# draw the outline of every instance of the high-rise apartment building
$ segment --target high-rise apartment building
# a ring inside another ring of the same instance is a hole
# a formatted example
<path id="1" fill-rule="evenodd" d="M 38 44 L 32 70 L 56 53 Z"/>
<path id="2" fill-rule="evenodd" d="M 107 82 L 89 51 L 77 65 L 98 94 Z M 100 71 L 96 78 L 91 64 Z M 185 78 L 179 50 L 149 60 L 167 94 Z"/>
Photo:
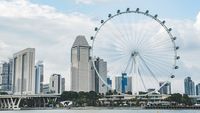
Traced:
<path id="1" fill-rule="evenodd" d="M 95 77 L 95 79 L 93 83 L 91 84 L 95 86 L 95 92 L 100 93 L 104 93 L 104 95 L 107 91 L 106 80 L 107 82 L 107 61 L 106 63 L 103 59 L 97 58 L 96 58 L 94 62 L 94 63 L 96 70 L 96 72 L 94 68 L 92 68 L 94 72 L 92 74 L 93 77 Z"/>
<path id="2" fill-rule="evenodd" d="M 13 57 L 13 89 L 13 93 L 18 95 L 19 94 L 35 94 L 35 68 L 34 70 L 35 62 L 35 49 L 33 48 L 28 48 L 26 49 L 21 51 L 14 54 Z"/>
<path id="3" fill-rule="evenodd" d="M 35 94 L 39 94 L 43 92 L 42 89 L 43 91 L 43 87 L 44 75 L 44 66 L 42 61 L 38 61 L 35 67 Z"/>
<path id="4" fill-rule="evenodd" d="M 126 73 L 122 73 L 122 76 L 117 76 L 113 77 L 112 88 L 119 92 L 123 93 L 127 93 L 128 91 L 132 91 L 132 77 L 131 76 L 127 76 L 127 74 Z"/>
<path id="5" fill-rule="evenodd" d="M 43 94 L 49 94 L 50 92 L 49 88 L 49 84 L 43 84 Z"/>
<path id="6" fill-rule="evenodd" d="M 61 94 L 64 90 L 65 92 L 65 78 L 62 78 L 61 81 L 62 86 L 61 90 Z"/>
<path id="7" fill-rule="evenodd" d="M 94 80 L 94 76 L 92 76 L 92 70 L 91 72 L 92 67 L 92 63 L 90 57 L 90 48 L 91 48 L 88 43 L 85 37 L 83 36 L 77 36 L 73 45 L 71 49 L 71 90 L 74 91 L 78 91 L 76 92 L 83 91 L 89 91 L 93 90 L 94 92 L 94 86 L 93 84 Z"/>
<path id="8" fill-rule="evenodd" d="M 1 89 L 4 93 L 5 92 L 11 93 L 12 91 L 12 72 L 13 60 L 11 59 L 10 58 L 9 62 L 5 62 L 2 64 L 2 68 L 1 79 L 2 79 L 1 82 L 2 86 L 1 84 Z"/>
<path id="9" fill-rule="evenodd" d="M 184 84 L 185 94 L 190 95 L 195 95 L 195 85 L 191 78 L 192 77 L 186 77 L 184 80 Z"/>
<path id="10" fill-rule="evenodd" d="M 196 86 L 196 95 L 200 95 L 200 84 L 199 82 Z"/>
<path id="11" fill-rule="evenodd" d="M 60 94 L 62 93 L 61 89 L 62 91 L 62 83 L 61 85 L 62 80 L 60 79 L 62 79 L 60 74 L 54 74 L 50 76 L 49 87 L 49 92 L 53 94 Z"/>
<path id="12" fill-rule="evenodd" d="M 161 95 L 162 94 L 171 94 L 171 83 L 170 82 L 164 83 L 166 82 L 159 82 L 159 86 L 161 87 L 159 91 Z"/>

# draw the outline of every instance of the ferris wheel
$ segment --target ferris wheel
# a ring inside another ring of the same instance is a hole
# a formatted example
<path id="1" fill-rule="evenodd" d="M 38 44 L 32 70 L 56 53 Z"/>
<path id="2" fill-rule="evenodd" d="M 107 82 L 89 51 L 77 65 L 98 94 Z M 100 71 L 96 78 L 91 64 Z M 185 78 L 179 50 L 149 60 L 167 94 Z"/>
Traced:
<path id="1" fill-rule="evenodd" d="M 175 77 L 174 72 L 178 67 L 176 63 L 179 58 L 180 58 L 177 54 L 178 47 L 175 42 L 177 38 L 172 35 L 172 28 L 166 27 L 166 22 L 159 19 L 157 14 L 151 15 L 148 10 L 144 11 L 140 11 L 138 7 L 136 10 L 131 10 L 128 8 L 124 11 L 119 10 L 113 15 L 108 13 L 108 18 L 104 20 L 101 20 L 99 27 L 95 27 L 95 34 L 91 37 L 92 43 L 92 47 L 91 52 L 93 60 L 94 69 L 101 80 L 109 87 L 110 87 L 102 76 L 98 71 L 94 64 L 95 64 L 95 58 L 99 57 L 103 59 L 107 62 L 107 66 L 108 70 L 107 75 L 111 77 L 121 76 L 124 72 L 128 76 L 132 78 L 132 90 L 131 90 L 133 94 L 138 94 L 139 91 L 146 91 L 149 89 L 154 89 L 154 91 L 157 91 L 163 87 L 171 79 Z M 164 80 L 164 84 L 160 86 L 159 82 Z"/>

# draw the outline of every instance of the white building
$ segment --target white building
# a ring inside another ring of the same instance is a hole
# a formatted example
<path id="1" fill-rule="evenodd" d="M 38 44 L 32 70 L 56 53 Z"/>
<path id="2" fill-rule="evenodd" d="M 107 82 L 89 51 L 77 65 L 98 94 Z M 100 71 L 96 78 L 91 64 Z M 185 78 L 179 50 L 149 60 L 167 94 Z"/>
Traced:
<path id="1" fill-rule="evenodd" d="M 61 93 L 62 87 L 62 83 L 61 79 L 62 79 L 60 74 L 54 74 L 50 76 L 49 88 L 49 92 L 55 94 L 61 94 L 62 92 Z"/>
<path id="2" fill-rule="evenodd" d="M 43 92 L 42 89 L 43 91 L 43 86 L 44 72 L 44 66 L 42 61 L 38 61 L 35 67 L 35 94 L 39 94 Z"/>
<path id="3" fill-rule="evenodd" d="M 43 84 L 43 94 L 48 94 L 49 92 L 49 84 Z"/>
<path id="4" fill-rule="evenodd" d="M 85 37 L 83 36 L 77 36 L 73 45 L 71 49 L 71 90 L 74 91 L 78 92 L 81 91 L 89 91 L 93 90 L 94 92 L 94 86 L 93 81 L 94 83 L 94 77 L 92 75 L 92 70 L 91 72 L 92 64 L 90 58 L 90 48 L 91 48 L 88 43 Z"/>
<path id="5" fill-rule="evenodd" d="M 14 60 L 13 65 L 13 93 L 16 94 L 35 94 L 35 72 L 34 68 L 35 64 L 35 49 L 33 48 L 28 48 L 26 49 L 21 51 L 14 54 L 13 56 Z"/>
<path id="6" fill-rule="evenodd" d="M 126 92 L 130 91 L 131 93 L 132 91 L 132 76 L 127 76 L 127 81 Z"/>

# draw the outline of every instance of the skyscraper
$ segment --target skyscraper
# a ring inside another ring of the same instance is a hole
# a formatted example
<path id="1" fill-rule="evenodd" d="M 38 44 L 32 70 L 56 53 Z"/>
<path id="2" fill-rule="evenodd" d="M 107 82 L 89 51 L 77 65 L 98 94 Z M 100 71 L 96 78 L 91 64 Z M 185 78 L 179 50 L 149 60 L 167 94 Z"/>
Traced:
<path id="1" fill-rule="evenodd" d="M 71 49 L 71 90 L 74 91 L 78 91 L 76 92 L 83 91 L 89 91 L 93 90 L 94 92 L 94 85 L 93 87 L 92 82 L 94 82 L 94 77 L 92 77 L 92 70 L 91 72 L 92 64 L 90 58 L 90 48 L 91 48 L 88 43 L 85 37 L 83 36 L 77 36 L 73 45 Z"/>
<path id="2" fill-rule="evenodd" d="M 44 66 L 42 61 L 38 61 L 35 67 L 35 94 L 39 94 L 43 92 L 42 89 L 43 91 L 43 85 L 44 71 Z"/>
<path id="3" fill-rule="evenodd" d="M 2 86 L 1 88 L 2 84 L 2 65 L 0 65 L 0 92 L 1 90 Z"/>
<path id="4" fill-rule="evenodd" d="M 185 94 L 190 95 L 195 95 L 195 85 L 193 81 L 192 82 L 191 77 L 186 77 L 184 80 L 184 84 Z"/>
<path id="5" fill-rule="evenodd" d="M 49 84 L 43 84 L 43 94 L 46 94 L 50 93 L 49 90 Z"/>
<path id="6" fill-rule="evenodd" d="M 95 70 L 94 71 L 93 69 L 94 73 L 92 73 L 92 77 L 96 77 L 95 78 L 94 82 L 92 82 L 92 85 L 95 85 L 95 92 L 100 93 L 106 93 L 107 91 L 107 87 L 105 83 L 103 83 L 107 81 L 107 62 L 106 62 L 102 59 L 98 58 L 97 57 L 95 61 L 94 61 L 96 69 L 98 72 L 97 74 Z M 100 75 L 101 78 L 99 78 Z M 98 75 L 99 73 L 99 76 Z"/>
<path id="7" fill-rule="evenodd" d="M 122 76 L 115 76 L 112 81 L 113 81 L 112 84 L 112 88 L 119 92 L 123 93 L 127 93 L 128 91 L 132 91 L 132 77 L 131 76 L 127 76 L 126 73 L 123 73 Z"/>
<path id="8" fill-rule="evenodd" d="M 64 90 L 65 92 L 65 78 L 62 78 L 62 83 L 61 94 Z"/>
<path id="9" fill-rule="evenodd" d="M 127 74 L 126 73 L 122 73 L 122 78 L 121 82 L 122 86 L 122 93 L 126 93 L 127 80 Z"/>
<path id="10" fill-rule="evenodd" d="M 61 82 L 61 75 L 59 74 L 54 74 L 50 76 L 49 87 L 49 89 L 50 93 L 57 94 L 61 94 L 62 85 L 61 84 L 62 80 Z"/>
<path id="11" fill-rule="evenodd" d="M 12 89 L 12 69 L 13 61 L 11 58 L 8 63 L 6 62 L 5 61 L 2 65 L 2 73 L 1 74 L 2 80 L 1 84 L 2 82 L 2 89 L 1 87 L 2 91 L 6 92 L 11 93 Z"/>
<path id="12" fill-rule="evenodd" d="M 159 86 L 161 87 L 159 91 L 160 93 L 161 94 L 171 94 L 171 83 L 170 82 L 164 83 L 166 82 L 159 82 Z M 163 85 L 164 85 L 164 86 L 163 87 Z"/>
<path id="13" fill-rule="evenodd" d="M 107 85 L 108 83 L 109 87 L 107 87 L 107 92 L 112 89 L 109 88 L 112 88 L 112 81 L 110 77 L 107 77 Z"/>
<path id="14" fill-rule="evenodd" d="M 13 64 L 13 93 L 16 94 L 35 94 L 35 72 L 34 68 L 35 64 L 35 49 L 33 48 L 28 48 L 26 49 L 16 53 L 13 55 L 14 59 Z"/>
<path id="15" fill-rule="evenodd" d="M 200 84 L 199 82 L 196 86 L 196 95 L 200 95 Z"/>

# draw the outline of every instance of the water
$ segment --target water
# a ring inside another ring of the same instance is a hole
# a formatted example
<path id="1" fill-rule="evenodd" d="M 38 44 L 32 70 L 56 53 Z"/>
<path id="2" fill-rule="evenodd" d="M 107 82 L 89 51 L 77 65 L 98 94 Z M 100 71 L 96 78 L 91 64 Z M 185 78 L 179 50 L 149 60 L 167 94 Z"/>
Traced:
<path id="1" fill-rule="evenodd" d="M 20 110 L 18 111 L 0 111 L 0 113 L 200 113 L 200 110 Z"/>

